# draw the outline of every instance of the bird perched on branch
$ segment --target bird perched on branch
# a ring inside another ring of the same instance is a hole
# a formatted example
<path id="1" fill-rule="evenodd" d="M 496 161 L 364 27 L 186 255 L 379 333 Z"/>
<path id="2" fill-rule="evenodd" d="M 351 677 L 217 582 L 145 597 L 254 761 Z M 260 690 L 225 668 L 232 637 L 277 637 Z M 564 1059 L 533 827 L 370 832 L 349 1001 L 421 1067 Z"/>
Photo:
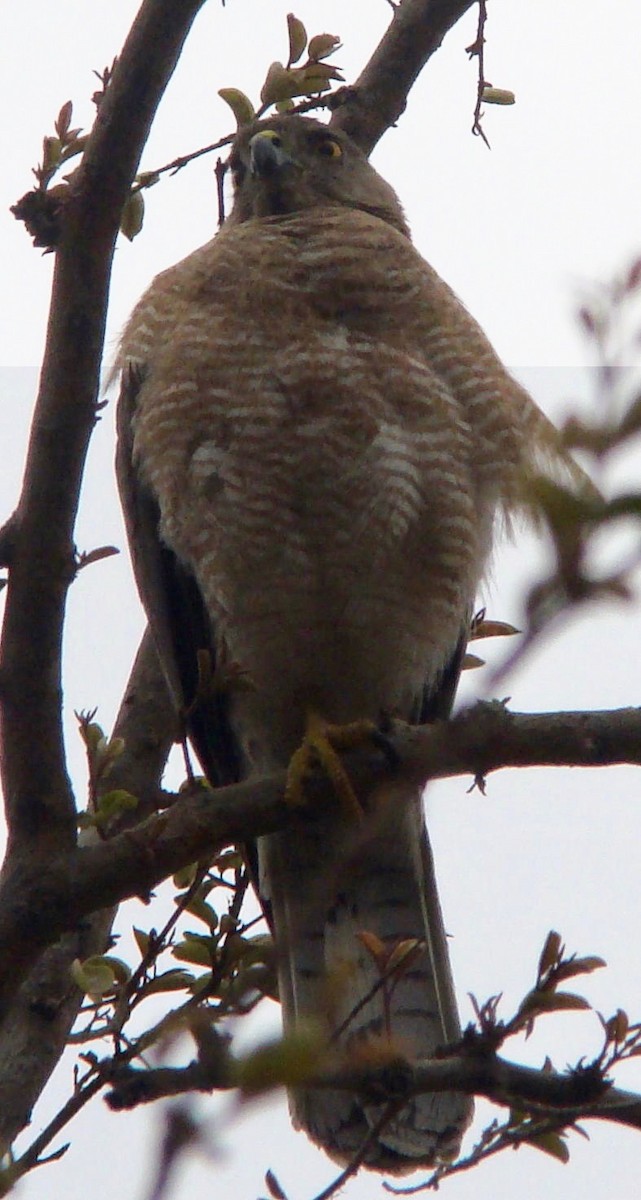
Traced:
<path id="1" fill-rule="evenodd" d="M 455 690 L 477 588 L 492 544 L 497 514 L 519 504 L 536 459 L 562 459 L 555 432 L 530 398 L 507 373 L 474 320 L 413 246 L 398 198 L 349 138 L 313 120 L 285 116 L 241 129 L 229 157 L 235 195 L 232 213 L 215 239 L 158 277 L 135 309 L 122 339 L 118 471 L 136 574 L 164 668 L 204 768 L 214 786 L 269 772 L 336 753 L 343 727 L 387 714 L 417 724 L 447 716 Z M 422 1059 L 460 1035 L 444 930 L 419 795 L 399 779 L 374 797 L 358 797 L 359 815 L 341 801 L 294 817 L 287 830 L 257 840 L 257 887 L 274 930 L 285 1028 L 314 1019 L 334 1054 L 380 1063 L 382 1053 Z M 300 1086 L 289 1097 L 294 1120 L 335 1159 L 348 1162 L 359 1150 L 372 1169 L 402 1173 L 455 1154 L 472 1111 L 468 1097 L 457 1093 L 421 1094 L 387 1110 L 387 1098 Z M 203 662 L 213 678 L 203 687 Z"/>

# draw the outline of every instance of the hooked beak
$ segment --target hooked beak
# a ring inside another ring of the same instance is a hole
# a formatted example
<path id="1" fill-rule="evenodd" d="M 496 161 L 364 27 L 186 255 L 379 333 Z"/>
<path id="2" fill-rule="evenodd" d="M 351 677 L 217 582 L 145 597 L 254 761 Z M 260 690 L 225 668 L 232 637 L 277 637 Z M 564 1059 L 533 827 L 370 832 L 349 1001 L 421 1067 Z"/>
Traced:
<path id="1" fill-rule="evenodd" d="M 255 134 L 250 141 L 250 169 L 252 174 L 261 178 L 273 177 L 281 171 L 283 167 L 294 165 L 294 161 L 283 149 L 278 135 L 274 135 L 273 131 L 266 130 Z"/>

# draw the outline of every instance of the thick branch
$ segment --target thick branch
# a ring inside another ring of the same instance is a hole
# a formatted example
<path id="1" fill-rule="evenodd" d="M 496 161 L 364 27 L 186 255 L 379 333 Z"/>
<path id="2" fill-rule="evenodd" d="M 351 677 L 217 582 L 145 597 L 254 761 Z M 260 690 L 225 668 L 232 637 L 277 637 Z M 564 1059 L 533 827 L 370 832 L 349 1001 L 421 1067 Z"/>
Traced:
<path id="1" fill-rule="evenodd" d="M 620 1090 L 605 1083 L 598 1071 L 589 1069 L 562 1073 L 541 1070 L 514 1063 L 494 1053 L 459 1050 L 441 1057 L 410 1064 L 404 1061 L 391 1063 L 377 1072 L 349 1068 L 319 1075 L 311 1084 L 322 1089 L 353 1091 L 380 1103 L 384 1099 L 405 1099 L 413 1095 L 453 1090 L 486 1097 L 498 1104 L 562 1117 L 568 1124 L 580 1117 L 609 1120 L 641 1130 L 641 1095 Z M 108 1097 L 111 1107 L 121 1110 L 193 1090 L 208 1091 L 229 1089 L 238 1085 L 232 1061 L 222 1056 L 212 1064 L 197 1059 L 185 1067 L 142 1070 L 128 1066 L 114 1070 L 112 1090 Z"/>
<path id="2" fill-rule="evenodd" d="M 318 806 L 336 802 L 323 778 L 309 781 L 307 810 L 293 810 L 283 799 L 285 776 L 281 774 L 261 780 L 181 797 L 168 809 L 103 844 L 58 856 L 45 867 L 28 865 L 6 881 L 0 906 L 0 960 L 7 966 L 0 979 L 0 1016 L 19 983 L 41 950 L 85 915 L 139 893 L 146 893 L 168 875 L 231 842 L 238 842 L 288 826 L 295 836 L 296 823 L 312 821 Z M 506 766 L 603 766 L 618 763 L 641 764 L 641 709 L 589 713 L 511 714 L 499 703 L 477 705 L 452 721 L 418 729 L 401 726 L 389 737 L 398 757 L 398 771 L 405 780 L 421 787 L 431 779 L 470 773 L 478 778 Z M 389 774 L 389 766 L 376 751 L 349 757 L 349 768 L 359 793 L 366 795 Z"/>
<path id="3" fill-rule="evenodd" d="M 368 155 L 389 127 L 397 121 L 406 107 L 407 95 L 432 54 L 439 48 L 446 34 L 467 10 L 472 7 L 474 0 L 403 0 L 395 9 L 390 26 L 353 87 L 345 90 L 345 100 L 332 116 L 331 124 L 345 130 Z"/>
<path id="4" fill-rule="evenodd" d="M 70 969 L 72 961 L 105 952 L 114 914 L 114 909 L 102 909 L 78 924 L 77 931 L 67 934 L 46 950 L 19 990 L 0 1030 L 0 1154 L 4 1153 L 30 1119 L 33 1107 L 61 1055 L 83 997 L 72 980 Z M 151 638 L 147 631 L 140 647 L 114 727 L 114 736 L 124 739 L 124 750 L 105 782 L 105 787 L 127 786 L 140 788 L 145 809 L 145 791 L 151 790 L 149 805 L 154 800 L 172 738 L 175 718 Z"/>
<path id="5" fill-rule="evenodd" d="M 73 799 L 65 765 L 61 725 L 60 652 L 66 593 L 74 572 L 72 536 L 85 457 L 94 420 L 113 249 L 121 212 L 157 105 L 176 64 L 187 33 L 203 0 L 145 0 L 128 38 L 103 101 L 78 174 L 70 189 L 55 270 L 46 349 L 17 519 L 0 661 L 3 778 L 10 836 L 10 853 L 23 850 L 46 861 L 52 853 L 72 844 L 75 832 Z"/>

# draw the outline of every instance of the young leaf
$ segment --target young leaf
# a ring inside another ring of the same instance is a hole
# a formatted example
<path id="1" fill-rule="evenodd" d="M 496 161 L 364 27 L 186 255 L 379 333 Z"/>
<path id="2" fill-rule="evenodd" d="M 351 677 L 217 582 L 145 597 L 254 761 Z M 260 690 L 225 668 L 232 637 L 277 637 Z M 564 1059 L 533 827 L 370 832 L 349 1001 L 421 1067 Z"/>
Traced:
<path id="1" fill-rule="evenodd" d="M 248 1096 L 255 1095 L 281 1085 L 291 1086 L 303 1083 L 317 1070 L 322 1043 L 319 1031 L 311 1025 L 307 1028 L 300 1028 L 294 1033 L 288 1034 L 276 1041 L 263 1044 L 236 1063 L 236 1082 L 242 1093 Z"/>
<path id="2" fill-rule="evenodd" d="M 588 1010 L 592 1007 L 584 998 L 574 994 L 551 991 L 542 991 L 534 990 L 525 997 L 517 1013 L 521 1017 L 566 1010 Z"/>
<path id="3" fill-rule="evenodd" d="M 289 53 L 288 66 L 294 65 L 301 57 L 305 49 L 307 42 L 307 33 L 304 24 L 292 13 L 287 14 L 287 20 L 289 43 Z"/>
<path id="4" fill-rule="evenodd" d="M 461 669 L 464 670 L 468 670 L 477 669 L 485 665 L 485 660 L 474 654 L 466 652 L 463 658 Z"/>
<path id="5" fill-rule="evenodd" d="M 141 996 L 146 997 L 153 994 L 182 990 L 189 987 L 193 981 L 193 977 L 188 971 L 179 969 L 171 969 L 157 976 L 153 979 L 147 982 L 141 990 Z"/>
<path id="6" fill-rule="evenodd" d="M 89 565 L 120 553 L 117 547 L 110 545 L 106 545 L 88 552 L 84 552 L 78 557 L 77 569 L 80 570 Z"/>
<path id="7" fill-rule="evenodd" d="M 569 1150 L 566 1143 L 561 1135 L 553 1132 L 547 1132 L 534 1135 L 527 1139 L 527 1144 L 531 1145 L 554 1157 L 564 1164 L 569 1161 Z"/>
<path id="8" fill-rule="evenodd" d="M 143 957 L 147 954 L 151 941 L 151 937 L 149 933 L 136 927 L 133 927 L 133 933 L 136 943 L 141 954 Z"/>
<path id="9" fill-rule="evenodd" d="M 588 974 L 595 970 L 606 966 L 605 962 L 602 958 L 595 956 L 588 956 L 581 958 L 577 958 L 573 957 L 559 965 L 555 972 L 555 979 L 559 981 L 573 977 L 582 974 Z"/>
<path id="10" fill-rule="evenodd" d="M 98 827 L 102 827 L 106 825 L 114 818 L 124 812 L 135 809 L 139 803 L 138 798 L 123 789 L 114 789 L 100 797 L 91 823 Z"/>
<path id="11" fill-rule="evenodd" d="M 143 227 L 145 204 L 143 196 L 140 191 L 135 191 L 130 194 L 123 207 L 120 223 L 120 230 L 128 240 L 133 241 Z"/>
<path id="12" fill-rule="evenodd" d="M 379 970 L 383 970 L 385 966 L 387 958 L 387 948 L 382 940 L 373 932 L 366 930 L 360 930 L 355 934 L 377 966 Z"/>
<path id="13" fill-rule="evenodd" d="M 286 1195 L 277 1179 L 271 1170 L 268 1170 L 265 1175 L 265 1182 L 271 1197 L 275 1200 L 287 1200 Z"/>
<path id="14" fill-rule="evenodd" d="M 385 967 L 386 973 L 393 974 L 400 978 L 412 965 L 425 947 L 425 943 L 417 938 L 406 938 L 398 941 L 389 955 Z"/>
<path id="15" fill-rule="evenodd" d="M 266 105 L 301 94 L 299 81 L 297 75 L 292 71 L 287 70 L 281 62 L 273 62 L 270 66 L 260 93 L 262 103 Z"/>
<path id="16" fill-rule="evenodd" d="M 310 41 L 308 49 L 309 59 L 316 62 L 327 57 L 340 48 L 340 37 L 330 34 L 325 33 L 314 36 Z"/>
<path id="17" fill-rule="evenodd" d="M 78 958 L 72 963 L 71 970 L 72 977 L 78 986 L 82 990 L 94 1000 L 99 1000 L 105 996 L 113 994 L 118 984 L 125 983 L 130 976 L 130 971 L 127 965 L 121 960 L 111 956 L 103 956 L 95 955 L 81 962 Z"/>
<path id="18" fill-rule="evenodd" d="M 181 869 L 173 875 L 173 883 L 178 888 L 189 888 L 194 881 L 199 869 L 198 863 L 193 863 Z"/>
<path id="19" fill-rule="evenodd" d="M 61 140 L 64 140 L 69 130 L 70 126 L 73 109 L 72 101 L 67 101 L 61 108 L 54 124 L 56 133 Z"/>
<path id="20" fill-rule="evenodd" d="M 540 980 L 560 959 L 562 955 L 562 942 L 561 935 L 552 929 L 547 936 L 540 958 L 538 968 L 538 979 Z"/>
<path id="21" fill-rule="evenodd" d="M 505 89 L 497 88 L 486 85 L 483 89 L 482 98 L 484 103 L 500 105 L 515 105 L 515 96 L 514 92 Z"/>
<path id="22" fill-rule="evenodd" d="M 187 933 L 182 941 L 175 945 L 172 949 L 173 956 L 181 961 L 211 968 L 216 955 L 217 943 L 215 938 L 208 938 L 195 934 Z"/>
<path id="23" fill-rule="evenodd" d="M 484 619 L 473 625 L 470 640 L 474 640 L 502 636 L 512 636 L 521 632 L 518 628 L 506 622 Z"/>
<path id="24" fill-rule="evenodd" d="M 236 121 L 238 128 L 251 123 L 255 117 L 255 111 L 251 101 L 244 92 L 235 88 L 223 88 L 218 90 L 218 94 L 228 105 L 231 109 Z"/>
<path id="25" fill-rule="evenodd" d="M 629 1019 L 626 1013 L 619 1008 L 616 1013 L 606 1024 L 607 1035 L 609 1040 L 620 1044 L 624 1042 L 629 1030 Z"/>
<path id="26" fill-rule="evenodd" d="M 208 926 L 210 930 L 214 930 L 218 926 L 219 920 L 218 915 L 212 906 L 205 901 L 201 895 L 196 895 L 187 906 L 185 910 Z"/>

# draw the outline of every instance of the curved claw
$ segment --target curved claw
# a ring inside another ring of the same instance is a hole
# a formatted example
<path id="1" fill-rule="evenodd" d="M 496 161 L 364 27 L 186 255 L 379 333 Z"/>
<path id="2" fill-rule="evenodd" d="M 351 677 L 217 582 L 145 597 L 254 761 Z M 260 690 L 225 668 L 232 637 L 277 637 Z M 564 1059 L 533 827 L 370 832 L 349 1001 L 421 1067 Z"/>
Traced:
<path id="1" fill-rule="evenodd" d="M 326 722 L 317 713 L 309 713 L 307 720 L 306 732 L 302 743 L 292 756 L 288 767 L 285 797 L 288 802 L 294 804 L 304 804 L 304 780 L 314 767 L 320 765 L 331 782 L 338 797 L 352 816 L 360 820 L 363 815 L 363 810 L 339 755 L 339 751 L 353 749 L 367 740 L 375 740 L 378 732 L 374 723 L 368 720 L 361 720 L 342 725 L 333 725 Z"/>

